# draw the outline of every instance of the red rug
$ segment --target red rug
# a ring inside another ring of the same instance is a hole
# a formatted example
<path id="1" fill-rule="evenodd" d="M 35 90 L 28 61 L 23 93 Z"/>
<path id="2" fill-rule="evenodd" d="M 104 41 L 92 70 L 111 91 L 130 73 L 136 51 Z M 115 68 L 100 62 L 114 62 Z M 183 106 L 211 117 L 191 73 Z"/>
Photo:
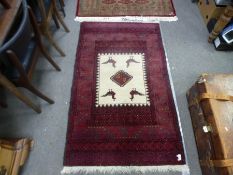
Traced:
<path id="1" fill-rule="evenodd" d="M 153 165 L 180 165 L 185 164 L 185 159 L 177 116 L 172 94 L 164 51 L 160 31 L 159 24 L 114 23 L 81 23 L 80 35 L 75 66 L 68 126 L 67 140 L 66 145 L 64 162 L 64 166 L 125 166 L 132 165 L 136 166 Z"/>
<path id="2" fill-rule="evenodd" d="M 178 19 L 175 18 L 176 14 L 173 4 L 172 0 L 78 0 L 77 5 L 76 16 L 76 20 L 81 21 L 102 21 L 111 20 L 112 22 L 123 21 L 142 21 L 146 22 L 151 21 L 151 22 L 160 20 L 169 21 L 173 21 Z"/>

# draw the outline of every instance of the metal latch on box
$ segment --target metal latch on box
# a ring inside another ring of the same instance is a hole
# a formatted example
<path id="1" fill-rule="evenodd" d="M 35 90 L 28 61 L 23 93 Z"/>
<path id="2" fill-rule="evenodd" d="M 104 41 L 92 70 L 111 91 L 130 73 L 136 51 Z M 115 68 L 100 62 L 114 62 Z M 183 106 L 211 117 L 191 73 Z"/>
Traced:
<path id="1" fill-rule="evenodd" d="M 199 84 L 206 83 L 207 80 L 202 76 L 198 78 L 200 79 L 196 82 Z"/>
<path id="2" fill-rule="evenodd" d="M 211 126 L 203 126 L 203 131 L 206 133 L 214 131 L 213 130 Z"/>

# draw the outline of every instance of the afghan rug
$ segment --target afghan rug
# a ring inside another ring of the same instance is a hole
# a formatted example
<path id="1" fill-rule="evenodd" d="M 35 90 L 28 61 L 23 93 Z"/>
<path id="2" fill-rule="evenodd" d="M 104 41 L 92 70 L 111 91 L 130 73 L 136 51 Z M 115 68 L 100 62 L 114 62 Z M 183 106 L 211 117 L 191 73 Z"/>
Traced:
<path id="1" fill-rule="evenodd" d="M 81 24 L 79 41 L 73 81 L 66 145 L 64 160 L 64 168 L 63 173 L 69 173 L 83 170 L 87 172 L 90 167 L 97 169 L 104 166 L 104 171 L 111 166 L 110 171 L 127 166 L 143 168 L 143 166 L 153 167 L 154 166 L 168 166 L 170 169 L 185 166 L 185 158 L 177 114 L 169 79 L 169 74 L 167 68 L 167 64 L 162 42 L 161 37 L 159 24 L 121 23 L 96 23 L 86 22 Z"/>
<path id="2" fill-rule="evenodd" d="M 75 20 L 80 22 L 85 21 L 91 21 L 108 22 L 106 21 L 115 22 L 150 22 L 169 21 L 173 21 L 177 20 L 176 13 L 173 4 L 172 0 L 78 0 L 77 5 L 76 16 Z"/>

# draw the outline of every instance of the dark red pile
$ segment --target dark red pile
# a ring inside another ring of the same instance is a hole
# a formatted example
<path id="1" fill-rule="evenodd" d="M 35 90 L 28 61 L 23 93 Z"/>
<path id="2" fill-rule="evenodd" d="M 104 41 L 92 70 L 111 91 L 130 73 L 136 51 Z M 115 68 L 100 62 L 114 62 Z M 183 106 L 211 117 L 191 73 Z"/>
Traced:
<path id="1" fill-rule="evenodd" d="M 74 166 L 123 165 L 137 165 L 141 166 L 146 165 L 172 165 L 185 164 L 185 160 L 175 107 L 172 96 L 167 69 L 165 56 L 160 33 L 159 24 L 114 23 L 82 23 L 75 67 L 72 92 L 67 138 L 64 163 L 65 166 Z M 98 53 L 144 53 L 145 57 L 148 81 L 149 95 L 151 105 L 142 107 L 133 106 L 129 107 L 95 107 L 96 77 L 96 61 Z M 181 162 L 176 158 L 179 153 L 182 158 Z"/>

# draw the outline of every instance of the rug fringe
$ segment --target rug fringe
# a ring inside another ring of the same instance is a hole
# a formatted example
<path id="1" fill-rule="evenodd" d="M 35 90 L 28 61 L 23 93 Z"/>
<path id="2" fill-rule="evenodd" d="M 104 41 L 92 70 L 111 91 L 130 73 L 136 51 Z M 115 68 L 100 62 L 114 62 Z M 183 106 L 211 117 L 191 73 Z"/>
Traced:
<path id="1" fill-rule="evenodd" d="M 80 166 L 68 167 L 64 167 L 62 171 L 61 170 L 61 174 L 96 174 L 94 175 L 101 174 L 107 174 L 105 175 L 112 174 L 133 174 L 160 173 L 176 172 L 181 172 L 182 174 L 183 175 L 187 175 L 190 173 L 189 169 L 187 165 L 165 165 L 163 166 Z"/>
<path id="2" fill-rule="evenodd" d="M 178 17 L 177 16 L 167 17 L 161 17 L 143 16 L 125 16 L 107 17 L 79 17 L 77 16 L 74 20 L 78 22 L 85 22 L 83 21 L 90 22 L 131 22 L 148 23 L 159 23 L 161 21 L 169 21 L 167 22 L 177 21 L 178 19 Z"/>

